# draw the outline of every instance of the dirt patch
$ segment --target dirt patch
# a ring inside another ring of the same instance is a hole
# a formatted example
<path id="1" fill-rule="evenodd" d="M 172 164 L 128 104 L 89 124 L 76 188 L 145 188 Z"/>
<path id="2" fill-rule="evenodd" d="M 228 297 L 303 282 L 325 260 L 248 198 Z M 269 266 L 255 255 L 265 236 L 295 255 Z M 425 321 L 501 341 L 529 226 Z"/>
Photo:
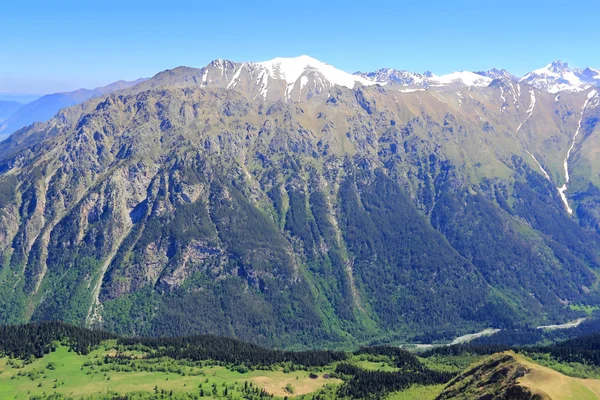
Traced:
<path id="1" fill-rule="evenodd" d="M 292 397 L 306 394 L 314 392 L 320 389 L 327 384 L 340 384 L 343 382 L 338 379 L 326 379 L 320 376 L 316 379 L 312 379 L 307 376 L 300 377 L 297 381 L 295 374 L 286 374 L 286 377 L 274 377 L 262 376 L 251 378 L 252 381 L 265 389 L 270 394 L 283 397 L 284 396 Z M 293 394 L 291 394 L 284 388 L 289 384 L 293 389 Z"/>

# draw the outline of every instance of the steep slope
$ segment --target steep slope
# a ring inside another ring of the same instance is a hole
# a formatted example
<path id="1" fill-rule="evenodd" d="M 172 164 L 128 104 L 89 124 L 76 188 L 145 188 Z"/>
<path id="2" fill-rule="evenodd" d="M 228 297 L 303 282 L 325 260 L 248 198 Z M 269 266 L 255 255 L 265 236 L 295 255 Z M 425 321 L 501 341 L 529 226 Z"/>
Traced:
<path id="1" fill-rule="evenodd" d="M 60 111 L 54 119 L 19 131 L 0 146 L 0 250 L 4 264 L 0 278 L 0 322 L 57 319 L 140 335 L 171 335 L 210 332 L 277 346 L 369 341 L 378 338 L 448 337 L 480 328 L 561 322 L 577 315 L 563 305 L 594 300 L 597 285 L 593 270 L 600 267 L 597 231 L 580 226 L 576 178 L 589 182 L 574 164 L 572 184 L 566 194 L 576 219 L 570 217 L 557 189 L 565 175 L 561 165 L 580 120 L 588 138 L 597 137 L 596 127 L 589 127 L 591 104 L 583 116 L 575 114 L 589 93 L 566 93 L 559 98 L 518 84 L 503 86 L 448 88 L 409 93 L 393 88 L 334 77 L 321 65 L 311 64 L 292 71 L 282 63 L 256 64 L 218 60 L 201 69 L 182 67 L 163 72 L 137 86 Z M 588 227 L 596 220 L 588 215 Z"/>
<path id="2" fill-rule="evenodd" d="M 82 89 L 73 92 L 52 94 L 46 95 L 30 103 L 21 107 L 3 122 L 0 116 L 0 135 L 6 136 L 14 132 L 35 122 L 43 122 L 53 117 L 60 109 L 80 103 L 94 97 L 100 96 L 135 85 L 143 81 L 143 79 L 132 81 L 119 81 L 106 86 L 97 88 L 92 90 Z"/>

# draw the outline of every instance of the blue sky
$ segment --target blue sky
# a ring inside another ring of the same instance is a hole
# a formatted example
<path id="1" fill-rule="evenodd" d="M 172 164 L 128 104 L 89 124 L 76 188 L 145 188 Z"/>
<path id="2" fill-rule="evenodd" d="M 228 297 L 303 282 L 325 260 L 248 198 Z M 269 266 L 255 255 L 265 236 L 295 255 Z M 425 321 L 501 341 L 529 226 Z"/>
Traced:
<path id="1" fill-rule="evenodd" d="M 459 70 L 474 70 L 503 67 L 519 76 L 559 58 L 574 66 L 590 66 L 600 68 L 599 0 L 584 0 L 571 4 L 552 0 L 458 1 L 438 0 L 402 2 L 398 1 L 329 1 L 263 2 L 241 1 L 120 1 L 24 1 L 5 2 L 0 7 L 0 93 L 45 93 L 95 87 L 117 80 L 151 76 L 159 71 L 181 65 L 201 67 L 217 57 L 238 61 L 261 61 L 280 56 L 310 55 L 349 72 L 389 67 L 422 72 L 429 69 L 438 74 Z"/>

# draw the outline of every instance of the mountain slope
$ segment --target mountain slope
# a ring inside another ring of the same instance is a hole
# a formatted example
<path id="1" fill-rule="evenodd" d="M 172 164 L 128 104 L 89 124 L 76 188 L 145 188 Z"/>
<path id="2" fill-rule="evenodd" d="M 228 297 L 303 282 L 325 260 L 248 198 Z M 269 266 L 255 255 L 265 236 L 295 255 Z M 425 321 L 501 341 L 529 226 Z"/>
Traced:
<path id="1" fill-rule="evenodd" d="M 0 135 L 9 135 L 18 130 L 35 122 L 43 122 L 53 117 L 60 109 L 80 103 L 93 97 L 100 96 L 135 85 L 143 81 L 143 79 L 139 79 L 131 82 L 123 81 L 119 81 L 106 86 L 97 88 L 92 90 L 82 89 L 72 92 L 51 94 L 43 96 L 38 99 L 19 108 L 17 112 L 12 113 L 5 121 L 0 120 Z"/>
<path id="2" fill-rule="evenodd" d="M 4 264 L 0 278 L 0 322 L 58 319 L 137 335 L 175 335 L 210 332 L 277 346 L 309 346 L 316 342 L 334 344 L 382 339 L 429 340 L 483 328 L 559 322 L 578 316 L 564 304 L 595 301 L 597 286 L 596 269 L 600 267 L 593 192 L 580 199 L 584 182 L 592 186 L 595 178 L 577 164 L 590 159 L 579 146 L 598 137 L 589 93 L 564 93 L 557 102 L 555 96 L 518 84 L 403 93 L 400 88 L 356 83 L 350 88 L 335 83 L 325 67 L 314 64 L 292 71 L 276 62 L 265 65 L 217 60 L 202 69 L 181 67 L 162 73 L 131 88 L 60 111 L 54 119 L 19 131 L 0 145 L 0 250 Z M 572 156 L 577 155 L 566 195 L 575 217 L 569 215 L 557 188 L 564 183 L 563 161 L 578 125 L 584 131 Z M 575 113 L 588 99 L 583 114 Z"/>

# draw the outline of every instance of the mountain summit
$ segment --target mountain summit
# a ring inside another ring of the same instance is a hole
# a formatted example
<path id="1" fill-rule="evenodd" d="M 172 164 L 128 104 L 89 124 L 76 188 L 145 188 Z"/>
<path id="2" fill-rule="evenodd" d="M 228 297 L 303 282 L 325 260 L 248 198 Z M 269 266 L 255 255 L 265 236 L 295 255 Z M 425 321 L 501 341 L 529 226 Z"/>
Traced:
<path id="1" fill-rule="evenodd" d="M 569 67 L 568 63 L 560 61 L 555 61 L 542 68 L 533 71 L 520 78 L 519 82 L 528 84 L 538 89 L 547 91 L 551 93 L 556 93 L 562 91 L 569 91 L 574 92 L 583 91 L 595 86 L 600 86 L 600 71 L 591 68 L 581 69 L 577 68 L 573 69 Z"/>

